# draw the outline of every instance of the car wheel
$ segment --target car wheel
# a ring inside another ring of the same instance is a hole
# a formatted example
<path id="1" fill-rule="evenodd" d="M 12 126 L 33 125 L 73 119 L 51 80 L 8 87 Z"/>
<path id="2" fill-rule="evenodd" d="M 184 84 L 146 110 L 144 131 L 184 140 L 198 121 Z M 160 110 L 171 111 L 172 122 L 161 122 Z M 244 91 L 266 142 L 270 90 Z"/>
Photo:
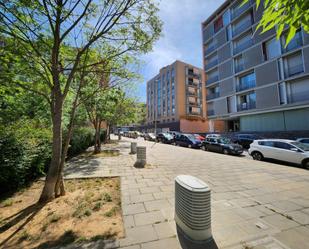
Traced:
<path id="1" fill-rule="evenodd" d="M 252 152 L 252 158 L 255 160 L 259 161 L 263 160 L 263 156 L 260 152 L 254 151 L 256 152 Z"/>
<path id="2" fill-rule="evenodd" d="M 226 149 L 224 149 L 223 152 L 223 154 L 228 155 L 229 153 L 230 152 Z"/>
<path id="3" fill-rule="evenodd" d="M 309 169 L 309 160 L 307 160 L 309 159 L 305 160 L 302 162 L 302 166 L 306 169 Z"/>
<path id="4" fill-rule="evenodd" d="M 201 146 L 201 149 L 204 151 L 206 151 L 206 147 L 205 146 Z"/>
<path id="5" fill-rule="evenodd" d="M 189 143 L 188 148 L 192 148 L 192 145 L 190 144 Z"/>

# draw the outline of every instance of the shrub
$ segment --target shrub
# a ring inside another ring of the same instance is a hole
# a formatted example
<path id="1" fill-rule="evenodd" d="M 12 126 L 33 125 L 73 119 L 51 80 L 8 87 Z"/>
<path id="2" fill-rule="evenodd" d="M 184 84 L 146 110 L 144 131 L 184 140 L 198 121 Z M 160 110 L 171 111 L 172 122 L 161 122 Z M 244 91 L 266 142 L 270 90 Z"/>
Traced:
<path id="1" fill-rule="evenodd" d="M 51 153 L 51 132 L 49 129 L 37 127 L 30 121 L 22 121 L 10 126 L 0 127 L 0 194 L 12 190 L 14 190 L 24 185 L 30 181 L 44 174 L 46 168 L 50 161 Z"/>
<path id="2" fill-rule="evenodd" d="M 94 129 L 89 127 L 80 127 L 82 128 L 78 128 L 74 129 L 72 137 L 70 142 L 70 146 L 68 150 L 68 157 L 72 157 L 79 154 L 84 151 L 89 147 L 93 145 L 94 143 Z"/>

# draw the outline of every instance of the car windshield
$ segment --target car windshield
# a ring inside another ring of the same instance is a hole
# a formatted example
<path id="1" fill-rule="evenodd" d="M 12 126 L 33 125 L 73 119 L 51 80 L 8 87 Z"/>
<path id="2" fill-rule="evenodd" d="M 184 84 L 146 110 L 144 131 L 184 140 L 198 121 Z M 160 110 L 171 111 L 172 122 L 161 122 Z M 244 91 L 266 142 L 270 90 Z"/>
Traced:
<path id="1" fill-rule="evenodd" d="M 174 137 L 170 134 L 168 133 L 163 133 L 164 136 L 169 139 L 172 138 Z"/>
<path id="2" fill-rule="evenodd" d="M 303 143 L 297 142 L 291 142 L 292 145 L 294 145 L 302 150 L 307 151 L 309 151 L 309 145 Z"/>
<path id="3" fill-rule="evenodd" d="M 227 138 L 221 138 L 217 139 L 218 143 L 225 144 L 230 144 L 231 142 L 231 140 Z"/>
<path id="4" fill-rule="evenodd" d="M 195 140 L 196 139 L 194 135 L 188 134 L 190 135 L 185 135 L 191 140 Z"/>

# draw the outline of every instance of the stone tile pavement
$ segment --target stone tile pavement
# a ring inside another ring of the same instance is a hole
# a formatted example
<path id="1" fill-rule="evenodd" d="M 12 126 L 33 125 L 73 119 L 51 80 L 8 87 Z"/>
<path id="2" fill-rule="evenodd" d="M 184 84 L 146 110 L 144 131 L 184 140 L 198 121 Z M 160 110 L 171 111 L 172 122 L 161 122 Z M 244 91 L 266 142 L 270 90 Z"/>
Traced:
<path id="1" fill-rule="evenodd" d="M 181 248 L 178 241 L 174 219 L 174 178 L 180 174 L 189 174 L 200 178 L 206 182 L 212 190 L 212 232 L 216 243 L 219 248 L 235 249 L 241 248 L 272 249 L 304 249 L 309 248 L 309 171 L 304 169 L 265 162 L 254 161 L 247 157 L 235 157 L 197 150 L 144 141 L 140 138 L 136 140 L 123 138 L 117 146 L 121 151 L 121 155 L 117 157 L 95 159 L 89 163 L 77 159 L 69 164 L 64 175 L 68 177 L 121 176 L 122 206 L 126 237 L 104 248 L 141 249 L 176 249 Z M 144 169 L 137 169 L 133 167 L 135 160 L 135 155 L 129 155 L 130 141 L 136 142 L 140 145 L 147 146 L 147 161 L 149 165 Z"/>

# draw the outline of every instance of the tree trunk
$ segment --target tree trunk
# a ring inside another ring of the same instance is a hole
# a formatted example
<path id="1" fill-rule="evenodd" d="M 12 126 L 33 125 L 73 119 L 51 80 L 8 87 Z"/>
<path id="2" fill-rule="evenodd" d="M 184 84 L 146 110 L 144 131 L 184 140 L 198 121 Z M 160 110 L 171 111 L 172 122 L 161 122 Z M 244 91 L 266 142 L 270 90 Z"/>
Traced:
<path id="1" fill-rule="evenodd" d="M 52 121 L 53 127 L 52 134 L 53 132 L 52 139 L 52 157 L 49 169 L 45 180 L 45 184 L 39 200 L 39 202 L 46 202 L 51 200 L 55 198 L 55 191 L 54 193 L 56 183 L 58 178 L 59 169 L 61 160 L 62 148 L 62 106 L 63 102 L 62 101 L 62 97 L 56 94 L 52 108 Z"/>
<path id="2" fill-rule="evenodd" d="M 105 141 L 103 142 L 108 143 L 110 140 L 110 127 L 108 123 L 107 124 L 106 128 Z"/>
<path id="3" fill-rule="evenodd" d="M 99 135 L 100 129 L 99 130 L 100 126 L 100 125 L 97 119 L 96 118 L 95 127 L 95 134 L 94 149 L 94 153 L 100 153 L 101 149 L 100 151 L 99 141 L 98 143 L 100 135 L 100 133 Z"/>

